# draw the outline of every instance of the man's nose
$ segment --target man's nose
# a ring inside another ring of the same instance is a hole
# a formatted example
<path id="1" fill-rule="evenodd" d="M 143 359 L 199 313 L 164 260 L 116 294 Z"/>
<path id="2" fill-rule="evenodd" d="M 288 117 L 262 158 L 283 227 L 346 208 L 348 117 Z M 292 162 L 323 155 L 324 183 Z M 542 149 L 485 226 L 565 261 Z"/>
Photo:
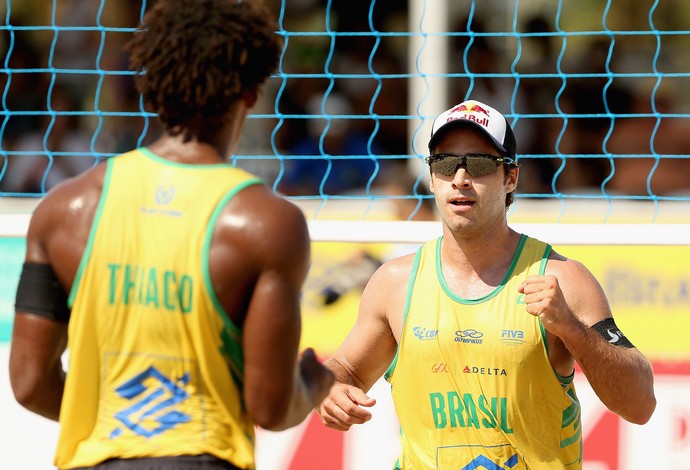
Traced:
<path id="1" fill-rule="evenodd" d="M 464 167 L 458 166 L 453 179 L 453 183 L 457 186 L 464 186 L 468 185 L 472 183 L 471 177 L 467 171 Z"/>

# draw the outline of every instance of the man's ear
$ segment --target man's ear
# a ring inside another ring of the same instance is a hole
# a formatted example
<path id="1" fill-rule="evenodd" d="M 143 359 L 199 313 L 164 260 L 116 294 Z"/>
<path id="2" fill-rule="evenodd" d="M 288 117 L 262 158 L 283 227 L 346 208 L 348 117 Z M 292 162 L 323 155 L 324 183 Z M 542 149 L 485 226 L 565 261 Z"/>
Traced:
<path id="1" fill-rule="evenodd" d="M 518 182 L 519 176 L 519 167 L 511 167 L 506 177 L 506 192 L 509 193 L 517 189 Z"/>

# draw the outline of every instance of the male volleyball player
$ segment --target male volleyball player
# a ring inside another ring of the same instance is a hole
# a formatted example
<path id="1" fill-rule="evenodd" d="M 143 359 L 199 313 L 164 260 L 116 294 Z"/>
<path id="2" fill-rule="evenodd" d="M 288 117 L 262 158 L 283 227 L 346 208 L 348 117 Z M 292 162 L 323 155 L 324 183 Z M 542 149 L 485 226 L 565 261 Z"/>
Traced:
<path id="1" fill-rule="evenodd" d="M 336 354 L 325 363 L 336 374 L 336 384 L 318 410 L 325 425 L 341 431 L 370 420 L 374 400 L 365 394 L 384 373 L 392 388 L 392 396 L 401 427 L 401 451 L 397 468 L 410 469 L 580 469 L 582 465 L 582 435 L 579 402 L 573 386 L 574 366 L 577 361 L 602 403 L 628 421 L 641 424 L 650 418 L 656 405 L 651 365 L 617 327 L 600 284 L 582 264 L 554 252 L 549 245 L 509 228 L 506 215 L 518 183 L 515 136 L 505 117 L 487 104 L 468 100 L 440 114 L 434 121 L 429 146 L 430 185 L 443 224 L 442 238 L 425 243 L 416 253 L 388 261 L 373 275 L 363 293 L 357 320 Z"/>
<path id="2" fill-rule="evenodd" d="M 306 221 L 298 208 L 275 194 L 256 177 L 229 164 L 225 157 L 235 149 L 247 114 L 256 101 L 259 87 L 277 66 L 281 44 L 269 12 L 256 1 L 206 0 L 158 0 L 131 42 L 132 67 L 140 73 L 138 84 L 150 110 L 158 113 L 165 132 L 152 145 L 118 156 L 53 189 L 36 208 L 28 231 L 26 260 L 18 288 L 10 364 L 12 386 L 17 400 L 28 409 L 61 423 L 55 463 L 59 468 L 138 469 L 254 469 L 254 424 L 276 431 L 300 423 L 326 395 L 334 377 L 308 349 L 297 361 L 301 329 L 299 295 L 308 270 L 310 251 Z M 67 344 L 70 363 L 65 377 L 60 359 Z"/>

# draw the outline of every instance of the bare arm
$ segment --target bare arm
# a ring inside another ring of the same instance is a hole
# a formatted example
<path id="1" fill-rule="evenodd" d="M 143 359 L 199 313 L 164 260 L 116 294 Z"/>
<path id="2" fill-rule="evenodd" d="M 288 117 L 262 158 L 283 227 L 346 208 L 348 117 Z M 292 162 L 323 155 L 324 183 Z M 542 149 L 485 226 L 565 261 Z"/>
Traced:
<path id="1" fill-rule="evenodd" d="M 14 320 L 9 364 L 11 385 L 15 397 L 19 404 L 31 411 L 52 420 L 58 421 L 65 382 L 65 373 L 62 366 L 61 357 L 67 343 L 67 324 L 27 312 L 17 311 Z M 51 263 L 44 241 L 51 230 L 55 230 L 52 218 L 59 209 L 53 197 L 46 197 L 36 209 L 31 220 L 27 236 L 26 262 L 50 265 Z"/>
<path id="2" fill-rule="evenodd" d="M 580 366 L 596 394 L 609 409 L 632 423 L 643 424 L 649 420 L 656 406 L 651 365 L 641 352 L 635 348 L 626 348 L 612 344 L 590 326 L 613 316 L 601 286 L 588 270 L 579 262 L 565 259 L 557 255 L 555 259 L 550 261 L 546 276 L 529 277 L 520 289 L 524 293 L 528 312 L 539 316 L 546 330 L 557 338 L 574 359 Z M 567 355 L 560 355 L 560 363 L 553 364 L 556 369 Z M 554 343 L 556 352 L 559 345 Z"/>
<path id="3" fill-rule="evenodd" d="M 313 351 L 307 350 L 298 359 L 298 351 L 301 333 L 300 293 L 309 268 L 310 244 L 306 223 L 302 214 L 294 205 L 271 194 L 260 195 L 250 207 L 259 223 L 244 234 L 248 237 L 247 256 L 252 256 L 258 266 L 256 278 L 248 304 L 243 329 L 244 375 L 244 398 L 256 425 L 272 430 L 281 430 L 299 424 L 325 397 L 333 380 L 332 374 L 317 361 Z"/>
<path id="4" fill-rule="evenodd" d="M 361 424 L 371 419 L 371 413 L 363 407 L 373 406 L 376 402 L 365 394 L 384 373 L 391 363 L 397 350 L 397 340 L 394 331 L 399 331 L 402 318 L 406 284 L 409 277 L 409 263 L 403 258 L 386 263 L 372 276 L 362 295 L 357 319 L 353 327 L 334 356 L 326 362 L 326 366 L 334 372 L 337 384 L 321 405 L 319 412 L 325 425 L 334 429 L 345 431 L 353 424 Z"/>
<path id="5" fill-rule="evenodd" d="M 14 395 L 19 404 L 31 411 L 49 419 L 58 421 L 65 382 L 65 373 L 62 367 L 61 355 L 65 348 L 67 337 L 67 325 L 34 315 L 18 312 L 14 319 L 10 358 L 10 379 Z"/>

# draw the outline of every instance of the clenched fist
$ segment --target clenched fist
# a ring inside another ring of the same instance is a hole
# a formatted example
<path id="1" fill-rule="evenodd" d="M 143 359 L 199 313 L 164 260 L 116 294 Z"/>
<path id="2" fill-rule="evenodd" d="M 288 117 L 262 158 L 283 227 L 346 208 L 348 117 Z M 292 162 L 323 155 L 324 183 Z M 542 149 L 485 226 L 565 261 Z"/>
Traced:
<path id="1" fill-rule="evenodd" d="M 552 275 L 547 275 L 543 276 L 529 276 L 518 288 L 518 292 L 523 293 L 527 312 L 535 316 L 539 317 L 545 329 L 554 335 L 561 336 L 573 326 L 574 322 L 579 322 L 572 313 L 565 299 L 557 278 Z"/>

